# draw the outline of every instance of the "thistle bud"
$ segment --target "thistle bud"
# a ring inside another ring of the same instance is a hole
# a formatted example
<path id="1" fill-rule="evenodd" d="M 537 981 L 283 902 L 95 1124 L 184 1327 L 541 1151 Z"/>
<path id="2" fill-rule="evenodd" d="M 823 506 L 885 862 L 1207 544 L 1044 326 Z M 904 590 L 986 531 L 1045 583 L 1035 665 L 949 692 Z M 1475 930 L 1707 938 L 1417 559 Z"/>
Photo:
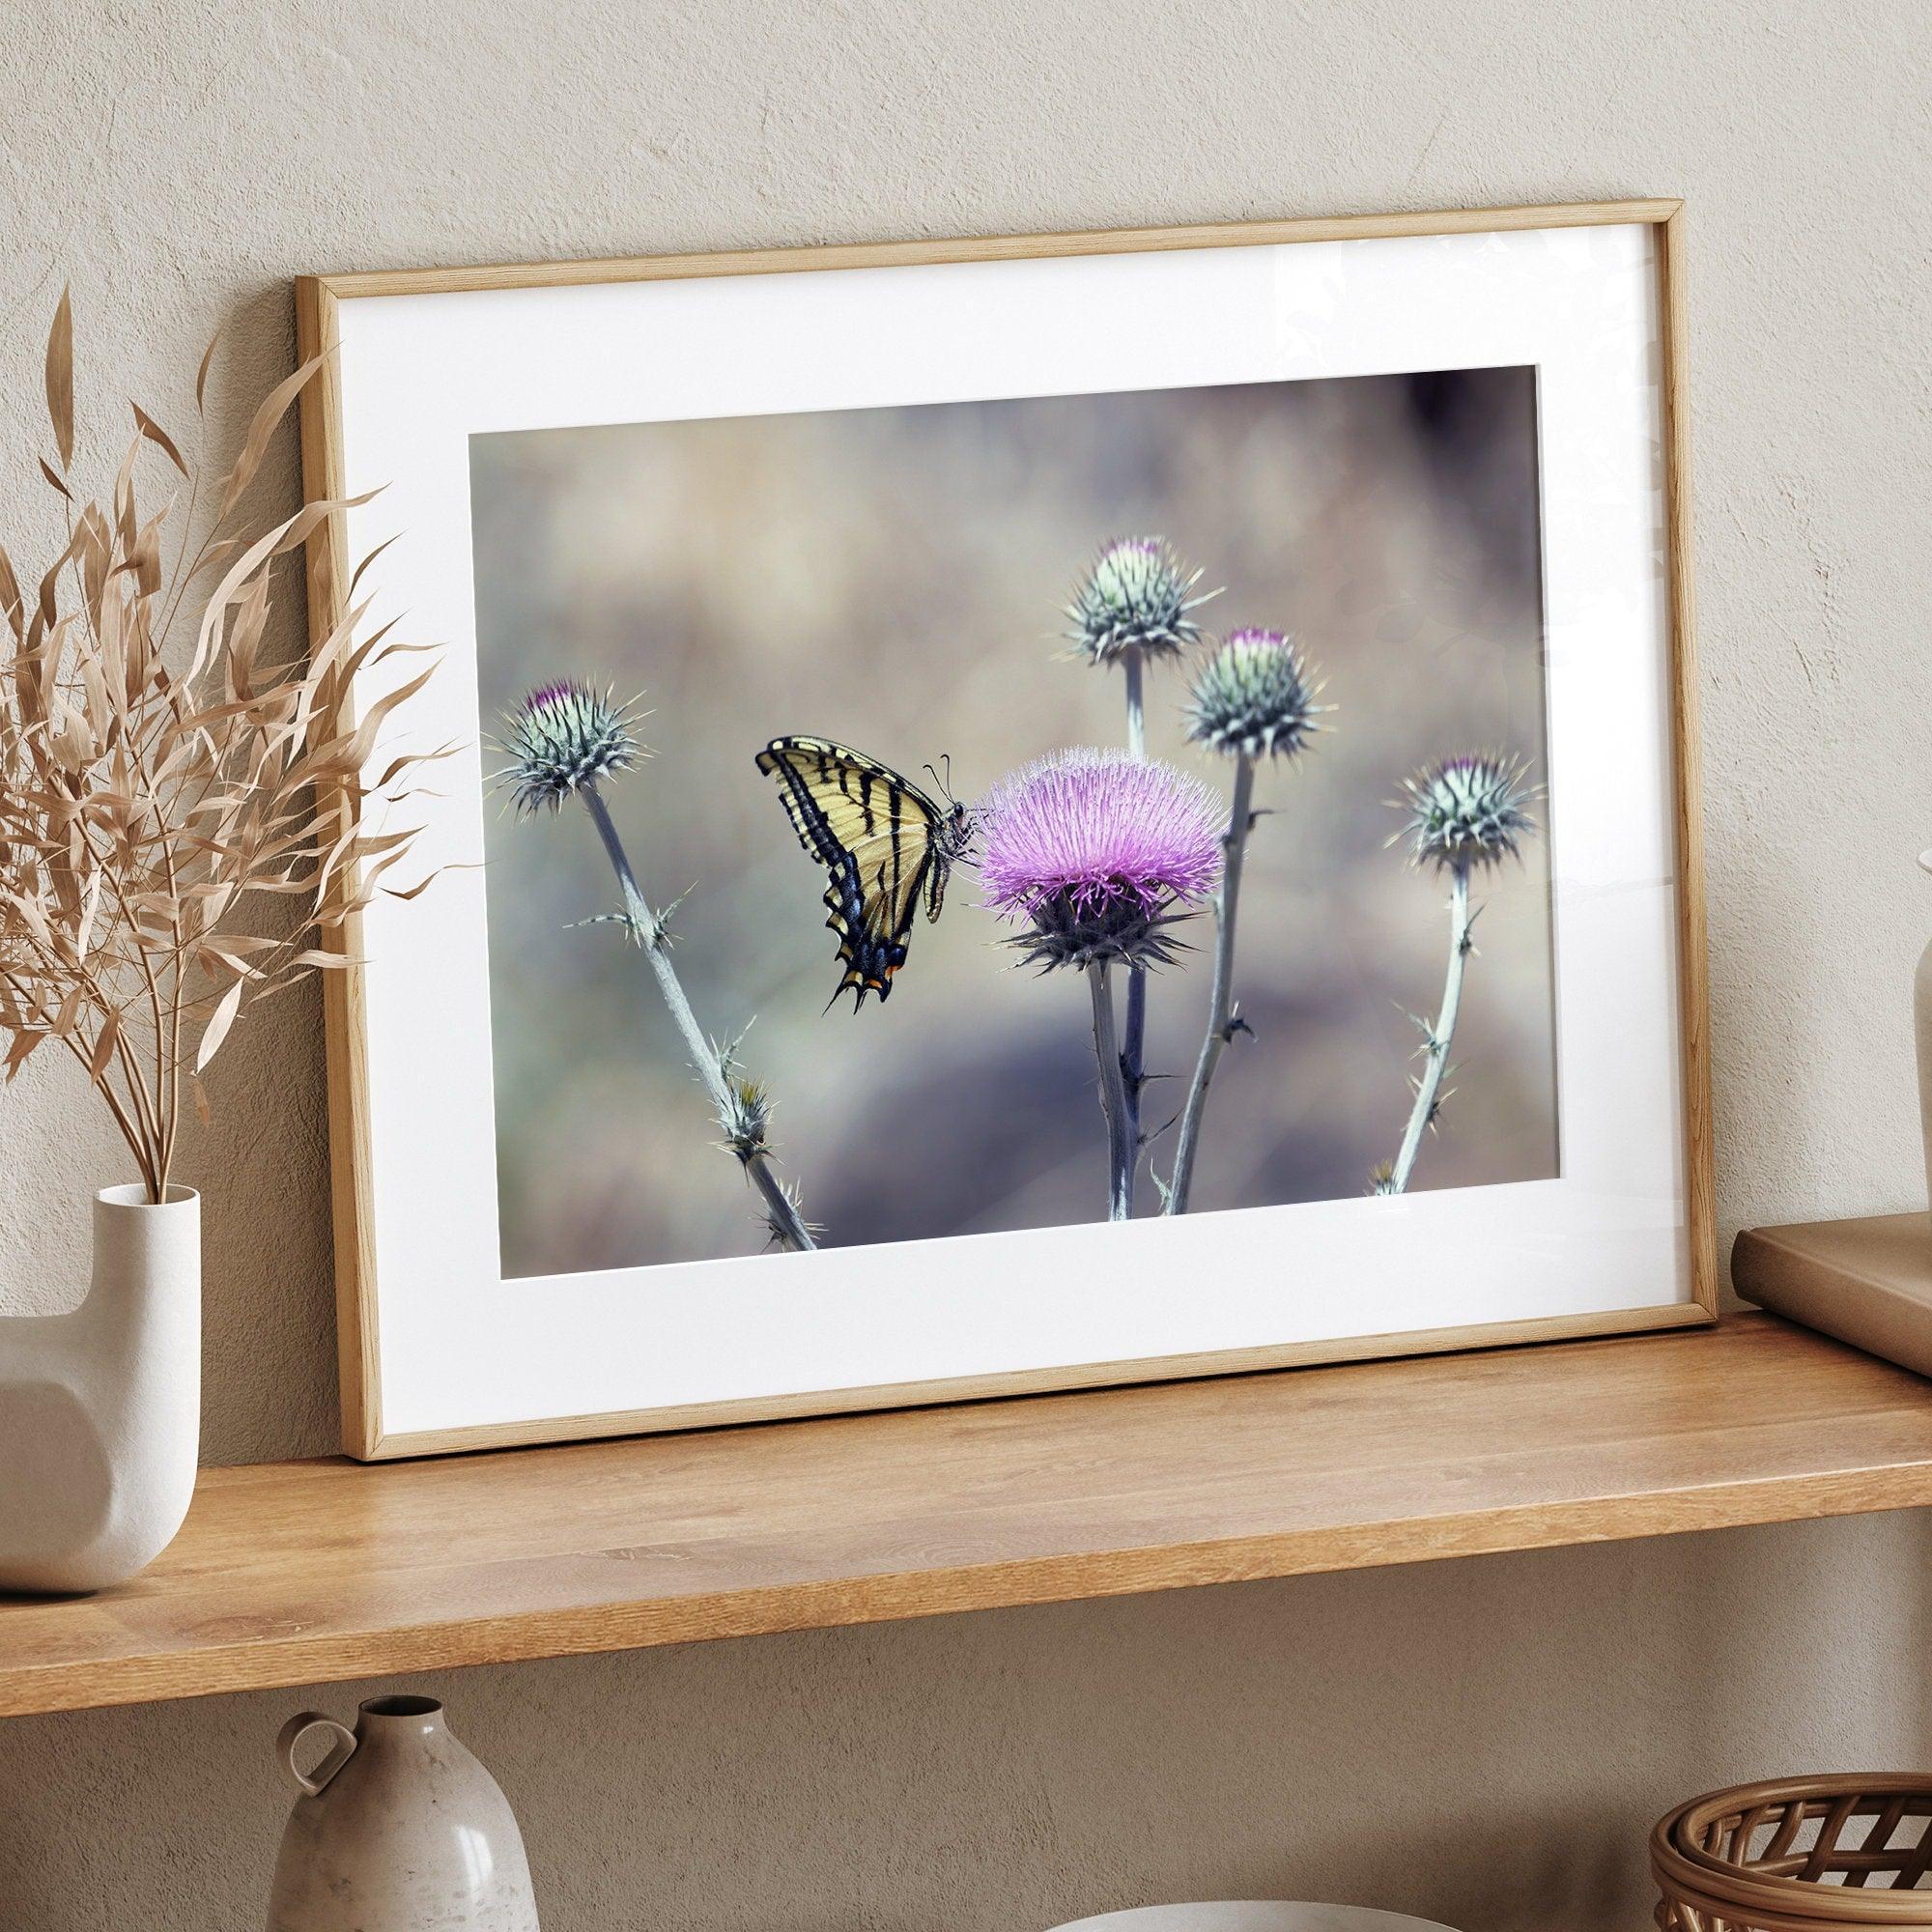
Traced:
<path id="1" fill-rule="evenodd" d="M 569 796 L 603 779 L 629 769 L 646 755 L 633 734 L 639 714 L 608 693 L 569 680 L 561 680 L 534 689 L 506 719 L 501 747 L 510 762 L 492 777 L 495 782 L 507 782 L 520 816 L 547 808 L 554 812 Z"/>
<path id="2" fill-rule="evenodd" d="M 1111 541 L 1102 549 L 1065 611 L 1074 628 L 1066 634 L 1093 665 L 1104 667 L 1134 647 L 1149 656 L 1172 655 L 1198 641 L 1203 634 L 1189 613 L 1219 591 L 1192 595 L 1203 572 L 1185 570 L 1163 539 L 1126 538 Z"/>
<path id="3" fill-rule="evenodd" d="M 1521 762 L 1487 755 L 1454 757 L 1430 767 L 1404 782 L 1404 804 L 1410 816 L 1396 838 L 1409 839 L 1412 863 L 1465 873 L 1500 865 L 1503 860 L 1520 856 L 1521 838 L 1537 830 L 1526 807 L 1537 794 L 1523 783 L 1527 769 Z"/>
<path id="4" fill-rule="evenodd" d="M 1279 632 L 1250 628 L 1234 631 L 1199 671 L 1190 693 L 1186 730 L 1192 740 L 1228 756 L 1242 754 L 1253 760 L 1294 754 L 1320 725 L 1319 713 L 1329 708 L 1315 701 L 1319 689 L 1293 641 Z"/>

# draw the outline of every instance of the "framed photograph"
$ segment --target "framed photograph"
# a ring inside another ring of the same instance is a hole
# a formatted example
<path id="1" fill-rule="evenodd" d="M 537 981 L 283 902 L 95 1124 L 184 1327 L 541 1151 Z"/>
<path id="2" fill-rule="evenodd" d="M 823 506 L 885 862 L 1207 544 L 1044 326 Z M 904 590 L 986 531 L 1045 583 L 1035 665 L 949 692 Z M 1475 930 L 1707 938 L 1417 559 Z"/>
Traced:
<path id="1" fill-rule="evenodd" d="M 445 746 L 419 852 L 438 871 L 419 896 L 380 901 L 346 937 L 360 965 L 327 979 L 346 1447 L 382 1457 L 1682 1325 L 1716 1315 L 1684 428 L 1680 205 L 1646 202 L 316 278 L 298 285 L 303 352 L 329 356 L 303 398 L 309 496 L 359 499 L 313 540 L 310 601 L 320 635 L 354 602 L 443 651 L 428 686 L 381 719 L 369 764 Z M 406 658 L 352 681 L 357 716 L 413 672 Z"/>

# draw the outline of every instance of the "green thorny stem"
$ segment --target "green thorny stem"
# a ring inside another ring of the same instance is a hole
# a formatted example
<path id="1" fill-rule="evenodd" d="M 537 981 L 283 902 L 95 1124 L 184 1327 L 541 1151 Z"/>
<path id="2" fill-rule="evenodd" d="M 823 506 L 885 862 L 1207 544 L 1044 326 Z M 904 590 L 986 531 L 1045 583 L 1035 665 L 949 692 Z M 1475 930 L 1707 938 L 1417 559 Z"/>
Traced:
<path id="1" fill-rule="evenodd" d="M 1453 868 L 1450 906 L 1451 939 L 1442 1001 L 1435 1022 L 1424 1028 L 1426 1063 L 1398 1155 L 1385 1179 L 1378 1181 L 1377 1191 L 1395 1195 L 1405 1192 L 1425 1131 L 1434 1123 L 1439 1105 L 1440 1089 L 1459 1014 L 1466 959 L 1472 948 L 1468 867 L 1461 864 Z"/>
<path id="2" fill-rule="evenodd" d="M 705 1039 L 671 962 L 665 919 L 645 902 L 607 807 L 594 783 L 585 783 L 579 792 L 596 827 L 624 895 L 624 924 L 649 959 L 665 1002 L 683 1039 L 689 1059 L 706 1090 L 726 1138 L 727 1151 L 734 1153 L 763 1199 L 773 1235 L 783 1247 L 799 1252 L 816 1247 L 797 1206 L 779 1179 L 765 1149 L 749 1141 L 733 1124 L 740 1110 L 730 1086 L 728 1051 Z"/>
<path id="3" fill-rule="evenodd" d="M 1116 1036 L 1113 1000 L 1105 961 L 1088 965 L 1100 1100 L 1108 1130 L 1109 1157 L 1109 1219 L 1122 1222 L 1131 1216 L 1133 1170 L 1139 1153 L 1130 1127 L 1123 1074 L 1124 1063 Z"/>
<path id="4" fill-rule="evenodd" d="M 1238 899 L 1246 843 L 1256 818 L 1251 806 L 1255 766 L 1246 752 L 1237 752 L 1230 817 L 1222 840 L 1224 863 L 1222 881 L 1215 898 L 1216 941 L 1209 1017 L 1180 1122 L 1172 1179 L 1166 1193 L 1165 1213 L 1176 1214 L 1186 1212 L 1208 1092 L 1221 1053 L 1246 1026 L 1234 1010 L 1233 977 Z"/>
<path id="5" fill-rule="evenodd" d="M 1120 1218 L 1131 1218 L 1134 1189 L 1143 1143 L 1140 1124 L 1142 1094 L 1146 1083 L 1145 1047 L 1148 975 L 1144 966 L 1129 964 L 1121 1065 L 1124 1124 L 1131 1154 L 1126 1176 L 1125 1211 Z M 1135 758 L 1145 759 L 1144 650 L 1135 644 L 1127 649 L 1122 661 L 1125 687 L 1128 753 Z"/>

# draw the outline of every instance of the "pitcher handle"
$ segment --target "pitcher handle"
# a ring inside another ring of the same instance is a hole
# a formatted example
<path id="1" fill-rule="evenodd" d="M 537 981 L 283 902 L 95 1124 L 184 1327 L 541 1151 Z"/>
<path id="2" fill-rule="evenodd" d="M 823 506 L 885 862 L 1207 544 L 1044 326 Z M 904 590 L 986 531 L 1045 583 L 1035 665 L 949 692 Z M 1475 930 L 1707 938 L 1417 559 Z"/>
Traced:
<path id="1" fill-rule="evenodd" d="M 277 1740 L 276 1754 L 301 1791 L 309 1797 L 318 1797 L 357 1748 L 356 1735 L 339 1721 L 315 1712 L 301 1712 L 291 1718 L 282 1727 Z M 297 1745 L 308 1731 L 323 1727 L 334 1733 L 334 1743 L 312 1774 L 305 1775 L 297 1765 L 294 1754 Z"/>

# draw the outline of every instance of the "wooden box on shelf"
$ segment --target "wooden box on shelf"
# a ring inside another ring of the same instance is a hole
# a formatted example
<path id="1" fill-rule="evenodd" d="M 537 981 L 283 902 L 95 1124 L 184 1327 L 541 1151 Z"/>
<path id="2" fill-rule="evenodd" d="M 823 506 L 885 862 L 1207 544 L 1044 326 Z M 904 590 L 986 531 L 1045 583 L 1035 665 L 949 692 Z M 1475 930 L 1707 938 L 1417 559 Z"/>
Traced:
<path id="1" fill-rule="evenodd" d="M 1738 1235 L 1732 1257 L 1733 1281 L 1739 1294 L 1770 1310 L 1924 1375 L 1932 1377 L 1932 1217 L 1923 1211 L 1747 1230 Z"/>

